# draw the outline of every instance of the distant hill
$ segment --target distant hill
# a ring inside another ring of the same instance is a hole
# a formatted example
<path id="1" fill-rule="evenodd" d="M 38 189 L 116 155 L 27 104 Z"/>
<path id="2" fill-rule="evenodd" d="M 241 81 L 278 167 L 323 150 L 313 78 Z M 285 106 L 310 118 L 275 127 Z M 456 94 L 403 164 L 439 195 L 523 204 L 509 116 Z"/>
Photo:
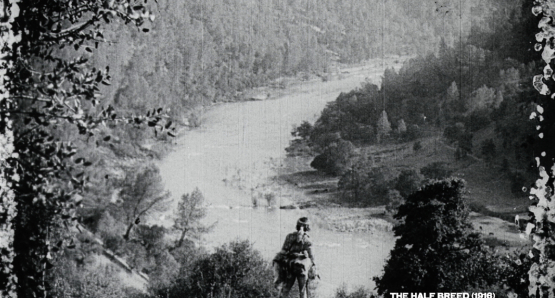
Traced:
<path id="1" fill-rule="evenodd" d="M 393 54 L 424 54 L 437 51 L 441 39 L 451 46 L 468 35 L 475 26 L 488 30 L 486 21 L 495 11 L 493 1 L 435 1 L 431 0 L 419 1 L 417 6 L 412 0 L 389 1 L 379 0 L 360 1 L 306 0 L 297 1 L 255 0 L 189 0 L 175 1 L 161 0 L 152 4 L 156 16 L 147 34 L 143 34 L 123 24 L 115 24 L 104 33 L 105 38 L 114 42 L 110 45 L 102 45 L 94 60 L 99 67 L 110 65 L 113 78 L 112 86 L 105 91 L 106 97 L 122 110 L 141 111 L 163 104 L 172 109 L 172 114 L 179 118 L 186 118 L 193 107 L 214 102 L 232 100 L 239 91 L 263 85 L 279 77 L 304 72 L 320 74 L 332 71 L 337 63 L 354 63 L 370 58 Z"/>

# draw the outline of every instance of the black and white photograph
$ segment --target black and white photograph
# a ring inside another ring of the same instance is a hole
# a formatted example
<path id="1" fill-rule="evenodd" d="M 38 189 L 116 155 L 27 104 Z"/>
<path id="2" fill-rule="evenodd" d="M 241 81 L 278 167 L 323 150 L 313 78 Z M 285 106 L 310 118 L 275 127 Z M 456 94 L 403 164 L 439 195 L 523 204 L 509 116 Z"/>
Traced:
<path id="1" fill-rule="evenodd" d="M 29 298 L 495 298 L 555 298 L 555 60 L 555 0 L 0 0 L 0 297 Z"/>

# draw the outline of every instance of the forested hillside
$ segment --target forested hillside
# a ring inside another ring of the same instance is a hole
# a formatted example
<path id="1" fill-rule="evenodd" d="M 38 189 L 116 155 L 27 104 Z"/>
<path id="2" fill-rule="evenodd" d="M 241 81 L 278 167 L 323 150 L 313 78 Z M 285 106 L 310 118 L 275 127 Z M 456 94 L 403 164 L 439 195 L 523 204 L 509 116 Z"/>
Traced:
<path id="1" fill-rule="evenodd" d="M 172 115 L 187 118 L 189 109 L 200 104 L 241 99 L 241 90 L 267 84 L 270 80 L 302 72 L 314 73 L 321 76 L 334 71 L 338 62 L 357 62 L 370 58 L 393 54 L 424 54 L 436 51 L 441 38 L 450 46 L 466 36 L 475 28 L 488 28 L 484 24 L 495 7 L 487 1 L 421 1 L 416 7 L 412 1 L 317 1 L 313 0 L 295 1 L 246 1 L 242 0 L 220 1 L 174 1 L 160 0 L 155 7 L 156 18 L 149 32 L 142 34 L 120 23 L 107 28 L 104 34 L 112 43 L 103 45 L 94 59 L 98 66 L 110 65 L 114 81 L 106 91 L 106 97 L 122 109 L 143 110 L 159 103 L 172 108 Z"/>
<path id="2" fill-rule="evenodd" d="M 446 147 L 453 148 L 455 160 L 463 160 L 469 156 L 482 161 L 488 166 L 502 171 L 505 179 L 510 180 L 512 192 L 518 193 L 532 183 L 535 174 L 534 159 L 536 149 L 534 132 L 537 128 L 528 121 L 528 115 L 536 109 L 533 86 L 527 83 L 534 74 L 540 72 L 537 62 L 530 58 L 533 16 L 525 15 L 531 5 L 505 2 L 496 2 L 495 11 L 501 12 L 484 21 L 483 26 L 473 28 L 469 35 L 451 46 L 442 41 L 436 52 L 418 56 L 405 62 L 399 71 L 388 69 L 384 72 L 381 86 L 367 83 L 355 90 L 342 94 L 333 102 L 329 103 L 315 123 L 304 123 L 293 131 L 293 135 L 299 137 L 288 150 L 292 155 L 308 151 L 317 155 L 312 164 L 314 168 L 343 177 L 338 188 L 354 195 L 359 200 L 375 200 L 374 204 L 388 202 L 387 189 L 393 189 L 395 182 L 386 176 L 392 176 L 391 169 L 377 169 L 373 155 L 384 155 L 375 153 L 368 155 L 364 148 L 372 144 L 375 152 L 398 151 L 407 149 L 410 142 L 415 155 L 422 148 L 422 144 L 433 140 L 445 143 Z M 383 189 L 368 190 L 367 181 L 372 181 Z M 367 191 L 355 190 L 354 179 Z M 441 166 L 436 164 L 427 170 L 439 171 Z M 420 169 L 416 167 L 412 180 L 422 180 L 415 178 Z M 376 179 L 392 186 L 383 188 Z M 450 171 L 442 170 L 447 176 Z M 434 150 L 437 155 L 437 143 Z"/>

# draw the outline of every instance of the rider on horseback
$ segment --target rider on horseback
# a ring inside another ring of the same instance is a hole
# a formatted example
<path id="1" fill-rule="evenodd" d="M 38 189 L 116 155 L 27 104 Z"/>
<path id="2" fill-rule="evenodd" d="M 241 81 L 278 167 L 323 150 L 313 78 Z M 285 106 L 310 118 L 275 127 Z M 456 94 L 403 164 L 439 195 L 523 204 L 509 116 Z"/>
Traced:
<path id="1" fill-rule="evenodd" d="M 311 247 L 312 244 L 307 233 L 310 229 L 310 224 L 307 217 L 301 217 L 297 222 L 296 231 L 287 235 L 281 250 L 276 256 L 273 261 L 276 278 L 274 282 L 280 293 L 279 297 L 287 297 L 296 279 L 299 287 L 300 298 L 306 298 L 306 287 L 309 276 L 309 270 L 313 270 L 311 276 L 315 276 L 315 265 Z"/>

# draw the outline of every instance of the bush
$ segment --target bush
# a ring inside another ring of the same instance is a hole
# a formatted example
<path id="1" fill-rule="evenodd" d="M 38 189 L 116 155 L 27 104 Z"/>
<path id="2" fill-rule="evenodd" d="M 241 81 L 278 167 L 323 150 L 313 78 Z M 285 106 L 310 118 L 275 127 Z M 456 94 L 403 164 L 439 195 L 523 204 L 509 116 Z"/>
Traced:
<path id="1" fill-rule="evenodd" d="M 50 273 L 51 284 L 54 285 L 50 293 L 51 297 L 100 297 L 113 298 L 128 297 L 137 291 L 126 286 L 113 276 L 118 274 L 111 266 L 97 264 L 84 267 L 78 266 L 75 262 L 65 257 L 59 258 L 56 265 Z"/>
<path id="2" fill-rule="evenodd" d="M 400 174 L 396 180 L 395 187 L 399 192 L 402 197 L 406 197 L 415 191 L 419 189 L 421 185 L 422 177 L 417 171 L 412 169 L 403 170 Z"/>
<path id="3" fill-rule="evenodd" d="M 338 189 L 343 192 L 343 197 L 351 200 L 352 201 L 366 205 L 380 205 L 388 202 L 387 192 L 395 186 L 395 178 L 393 170 L 387 167 L 370 167 L 362 164 L 345 173 L 341 178 L 338 184 Z"/>
<path id="4" fill-rule="evenodd" d="M 390 213 L 396 213 L 398 209 L 398 207 L 404 203 L 404 201 L 403 197 L 399 192 L 398 190 L 394 189 L 393 190 L 389 190 L 387 194 L 388 199 L 388 203 L 386 206 L 386 211 Z"/>
<path id="5" fill-rule="evenodd" d="M 286 153 L 288 158 L 289 157 L 306 156 L 311 156 L 313 151 L 307 141 L 300 139 L 292 139 L 290 142 L 289 146 L 285 148 Z"/>
<path id="6" fill-rule="evenodd" d="M 374 297 L 374 294 L 367 289 L 363 287 L 360 287 L 353 291 L 349 293 L 348 293 L 345 285 L 342 285 L 341 287 L 337 289 L 334 298 L 367 298 Z"/>
<path id="7" fill-rule="evenodd" d="M 226 297 L 241 298 L 272 297 L 276 296 L 276 292 L 273 286 L 273 273 L 269 264 L 263 260 L 259 252 L 254 250 L 248 241 L 234 241 L 227 245 L 224 245 L 216 249 L 214 253 L 209 255 L 194 262 L 190 268 L 181 271 L 179 276 L 171 289 L 167 290 L 168 297 L 174 298 L 183 297 Z"/>
<path id="8" fill-rule="evenodd" d="M 412 124 L 408 126 L 406 132 L 401 134 L 403 140 L 406 141 L 412 141 L 417 139 L 421 137 L 421 131 L 418 125 L 414 124 Z"/>
<path id="9" fill-rule="evenodd" d="M 313 129 L 313 126 L 307 121 L 303 121 L 299 126 L 294 128 L 290 134 L 294 137 L 298 137 L 304 140 L 309 140 Z"/>
<path id="10" fill-rule="evenodd" d="M 329 159 L 329 157 L 325 154 L 321 154 L 316 156 L 310 164 L 311 167 L 317 170 L 328 173 L 332 171 L 332 163 Z"/>
<path id="11" fill-rule="evenodd" d="M 356 154 L 356 151 L 354 146 L 351 142 L 342 140 L 341 139 L 336 142 L 330 144 L 325 148 L 323 153 L 319 155 L 311 162 L 310 166 L 318 170 L 329 174 L 336 175 L 342 175 L 352 166 L 353 160 Z"/>

